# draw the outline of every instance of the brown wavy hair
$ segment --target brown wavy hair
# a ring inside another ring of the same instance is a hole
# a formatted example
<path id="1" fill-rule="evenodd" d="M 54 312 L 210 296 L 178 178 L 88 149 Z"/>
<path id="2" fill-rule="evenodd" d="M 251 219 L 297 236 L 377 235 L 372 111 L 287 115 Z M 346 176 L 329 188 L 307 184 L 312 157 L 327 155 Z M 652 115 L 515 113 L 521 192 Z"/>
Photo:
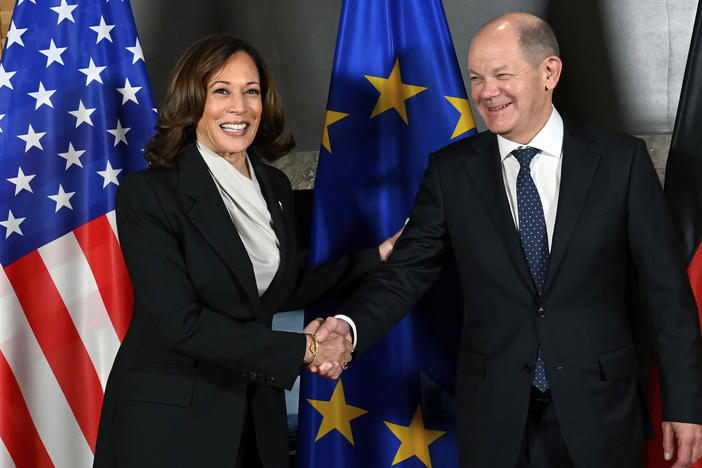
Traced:
<path id="1" fill-rule="evenodd" d="M 152 167 L 168 167 L 184 148 L 195 141 L 197 125 L 202 115 L 207 96 L 207 86 L 212 76 L 222 68 L 230 56 L 238 52 L 244 52 L 250 56 L 257 67 L 261 83 L 262 113 L 260 125 L 252 143 L 248 149 L 250 153 L 268 160 L 274 160 L 288 153 L 295 144 L 292 135 L 284 129 L 284 118 L 281 100 L 268 67 L 257 50 L 245 40 L 222 34 L 216 34 L 202 38 L 189 47 L 181 58 L 171 74 L 164 104 L 161 107 L 155 135 L 150 138 L 144 150 L 145 158 Z"/>

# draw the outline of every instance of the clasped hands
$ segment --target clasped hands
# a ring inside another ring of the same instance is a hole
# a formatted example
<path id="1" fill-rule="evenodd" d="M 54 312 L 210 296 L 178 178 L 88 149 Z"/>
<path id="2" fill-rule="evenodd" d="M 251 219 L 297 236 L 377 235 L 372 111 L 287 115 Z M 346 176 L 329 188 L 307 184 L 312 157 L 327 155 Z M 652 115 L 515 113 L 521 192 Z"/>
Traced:
<path id="1" fill-rule="evenodd" d="M 346 321 L 333 317 L 329 317 L 325 320 L 318 318 L 310 322 L 303 330 L 307 339 L 305 356 L 303 362 L 308 370 L 320 376 L 331 379 L 338 379 L 342 372 L 346 369 L 352 358 L 353 342 L 350 326 Z M 402 226 L 395 234 L 384 241 L 378 247 L 380 262 L 386 262 L 393 250 L 396 241 L 402 233 L 410 218 L 407 218 Z"/>
<path id="2" fill-rule="evenodd" d="M 304 361 L 308 370 L 322 377 L 333 379 L 338 379 L 343 371 L 352 360 L 353 344 L 350 327 L 346 321 L 332 317 L 325 319 L 319 318 L 313 320 L 304 328 L 303 332 L 308 334 L 306 351 Z M 313 353 L 316 341 L 316 355 Z"/>

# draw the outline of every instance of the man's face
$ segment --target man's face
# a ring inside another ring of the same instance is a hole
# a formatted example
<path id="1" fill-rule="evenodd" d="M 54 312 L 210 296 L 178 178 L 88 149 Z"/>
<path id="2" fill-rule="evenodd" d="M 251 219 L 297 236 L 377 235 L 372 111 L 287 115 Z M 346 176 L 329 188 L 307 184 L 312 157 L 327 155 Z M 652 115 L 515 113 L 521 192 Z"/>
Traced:
<path id="1" fill-rule="evenodd" d="M 548 86 L 548 70 L 545 62 L 534 67 L 522 57 L 515 32 L 505 27 L 499 27 L 479 32 L 471 43 L 468 60 L 468 68 L 471 85 L 471 94 L 474 104 L 490 131 L 518 143 L 526 144 L 540 131 L 550 116 L 552 109 L 551 101 L 552 87 Z"/>

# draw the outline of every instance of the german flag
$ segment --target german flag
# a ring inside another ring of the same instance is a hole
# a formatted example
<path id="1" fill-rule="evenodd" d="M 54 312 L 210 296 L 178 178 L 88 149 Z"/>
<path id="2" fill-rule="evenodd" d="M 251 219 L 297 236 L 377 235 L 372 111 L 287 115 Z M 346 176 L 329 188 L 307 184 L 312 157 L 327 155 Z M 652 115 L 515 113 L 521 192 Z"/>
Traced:
<path id="1" fill-rule="evenodd" d="M 689 279 L 698 305 L 698 313 L 702 311 L 702 252 L 700 246 L 702 239 L 702 130 L 701 126 L 702 117 L 702 7 L 698 6 L 676 118 L 666 169 L 664 191 L 669 202 L 671 214 L 683 240 L 683 245 Z M 657 378 L 655 368 L 651 375 L 649 390 L 649 406 L 657 439 L 648 441 L 646 449 L 647 468 L 666 468 L 671 466 L 675 460 L 676 452 L 673 461 L 667 462 L 663 460 L 661 425 L 661 406 Z M 702 460 L 691 466 L 695 468 L 702 468 Z"/>

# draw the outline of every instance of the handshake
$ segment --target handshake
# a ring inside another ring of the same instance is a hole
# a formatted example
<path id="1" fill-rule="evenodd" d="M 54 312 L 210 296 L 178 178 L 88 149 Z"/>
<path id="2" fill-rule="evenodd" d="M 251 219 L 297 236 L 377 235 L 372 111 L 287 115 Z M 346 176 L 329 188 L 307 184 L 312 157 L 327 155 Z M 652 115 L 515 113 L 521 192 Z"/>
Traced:
<path id="1" fill-rule="evenodd" d="M 338 379 L 342 372 L 346 369 L 352 358 L 351 354 L 354 350 L 353 339 L 349 323 L 344 320 L 332 317 L 326 319 L 318 318 L 310 322 L 303 330 L 306 336 L 306 350 L 303 362 L 308 370 L 322 377 L 333 379 Z M 408 217 L 402 227 L 391 237 L 382 242 L 378 247 L 380 261 L 385 262 L 393 251 L 395 242 L 402 233 L 409 220 Z"/>
<path id="2" fill-rule="evenodd" d="M 350 326 L 345 320 L 329 317 L 325 320 L 321 318 L 313 319 L 303 330 L 307 340 L 305 356 L 303 362 L 309 371 L 326 378 L 333 379 L 338 379 L 342 372 L 346 369 L 352 358 L 351 354 L 354 349 Z"/>

